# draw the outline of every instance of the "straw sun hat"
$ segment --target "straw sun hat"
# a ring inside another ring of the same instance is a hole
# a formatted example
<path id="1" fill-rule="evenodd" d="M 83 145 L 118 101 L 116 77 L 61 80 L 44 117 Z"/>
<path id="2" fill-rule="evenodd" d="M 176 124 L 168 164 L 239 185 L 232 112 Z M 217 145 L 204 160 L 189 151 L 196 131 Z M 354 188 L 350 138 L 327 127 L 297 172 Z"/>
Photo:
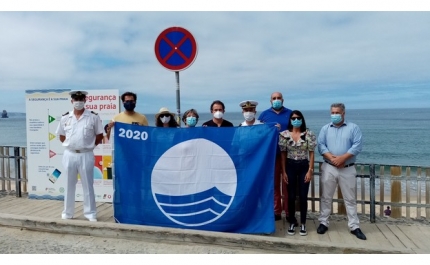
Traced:
<path id="1" fill-rule="evenodd" d="M 156 115 L 155 113 L 155 120 L 157 121 L 159 116 L 162 114 L 170 114 L 174 120 L 175 116 L 175 113 L 170 112 L 168 109 L 169 108 L 162 107 Z"/>

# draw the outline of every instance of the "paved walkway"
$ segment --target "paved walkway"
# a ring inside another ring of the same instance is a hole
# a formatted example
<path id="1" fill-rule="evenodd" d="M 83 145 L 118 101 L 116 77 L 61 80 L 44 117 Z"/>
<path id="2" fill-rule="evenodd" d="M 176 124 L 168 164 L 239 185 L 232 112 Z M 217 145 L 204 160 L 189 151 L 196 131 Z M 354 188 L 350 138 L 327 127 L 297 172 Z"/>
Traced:
<path id="1" fill-rule="evenodd" d="M 98 222 L 89 222 L 82 216 L 82 202 L 76 202 L 76 217 L 71 220 L 64 220 L 60 218 L 63 205 L 63 201 L 49 200 L 35 200 L 24 197 L 20 198 L 0 193 L 0 226 L 18 227 L 30 230 L 53 232 L 57 233 L 143 240 L 154 242 L 187 243 L 205 245 L 209 244 L 226 247 L 239 247 L 245 249 L 253 249 L 264 250 L 268 253 L 368 253 L 430 253 L 430 225 L 426 222 L 419 223 L 415 222 L 402 222 L 379 220 L 375 223 L 368 222 L 366 216 L 360 216 L 361 222 L 361 228 L 367 237 L 366 241 L 360 240 L 350 233 L 347 225 L 346 216 L 334 217 L 330 224 L 329 231 L 323 235 L 316 234 L 316 229 L 319 224 L 316 216 L 309 216 L 307 222 L 308 236 L 300 236 L 297 232 L 295 236 L 286 235 L 286 229 L 287 225 L 284 220 L 276 222 L 276 232 L 271 235 L 254 235 L 213 232 L 183 229 L 122 224 L 115 223 L 113 217 L 113 208 L 111 203 L 97 203 L 98 213 Z"/>

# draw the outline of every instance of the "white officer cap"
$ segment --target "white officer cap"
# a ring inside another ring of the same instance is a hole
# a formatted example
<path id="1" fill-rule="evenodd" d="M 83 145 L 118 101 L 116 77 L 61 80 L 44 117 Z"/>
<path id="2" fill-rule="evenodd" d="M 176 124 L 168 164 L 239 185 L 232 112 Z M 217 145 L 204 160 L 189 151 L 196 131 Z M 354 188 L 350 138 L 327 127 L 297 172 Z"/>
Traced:
<path id="1" fill-rule="evenodd" d="M 81 90 L 72 90 L 74 91 L 70 91 L 69 94 L 70 96 L 71 94 L 71 98 L 80 97 L 87 97 L 85 96 L 89 93 L 88 92 Z"/>
<path id="2" fill-rule="evenodd" d="M 240 102 L 239 106 L 243 108 L 255 108 L 258 104 L 258 102 L 253 100 L 247 100 Z"/>

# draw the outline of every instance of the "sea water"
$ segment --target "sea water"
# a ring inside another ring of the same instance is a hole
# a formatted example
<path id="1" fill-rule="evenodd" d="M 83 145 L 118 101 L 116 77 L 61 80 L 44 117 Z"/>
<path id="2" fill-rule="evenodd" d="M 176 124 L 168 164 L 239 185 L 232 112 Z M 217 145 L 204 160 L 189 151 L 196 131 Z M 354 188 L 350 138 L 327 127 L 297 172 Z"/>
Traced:
<path id="1" fill-rule="evenodd" d="M 408 166 L 413 166 L 430 167 L 430 108 L 417 108 L 415 109 L 365 109 L 361 110 L 357 109 L 347 110 L 345 118 L 349 121 L 356 123 L 360 128 L 363 134 L 363 149 L 357 158 L 357 163 Z M 26 117 L 24 113 L 9 113 L 9 118 L 0 118 L 0 146 L 15 146 L 26 147 L 27 143 L 26 138 Z M 330 115 L 329 110 L 317 110 L 307 111 L 302 111 L 308 128 L 318 135 L 322 126 L 330 122 Z M 223 117 L 237 126 L 244 121 L 242 113 L 238 112 L 230 112 L 226 111 Z M 212 118 L 211 113 L 199 113 L 200 117 L 197 126 L 201 126 L 204 122 Z M 155 125 L 155 114 L 142 113 L 147 116 L 150 127 Z M 322 161 L 322 157 L 318 153 L 317 148 L 315 151 L 315 161 Z M 257 117 L 261 113 L 262 109 L 257 109 Z"/>

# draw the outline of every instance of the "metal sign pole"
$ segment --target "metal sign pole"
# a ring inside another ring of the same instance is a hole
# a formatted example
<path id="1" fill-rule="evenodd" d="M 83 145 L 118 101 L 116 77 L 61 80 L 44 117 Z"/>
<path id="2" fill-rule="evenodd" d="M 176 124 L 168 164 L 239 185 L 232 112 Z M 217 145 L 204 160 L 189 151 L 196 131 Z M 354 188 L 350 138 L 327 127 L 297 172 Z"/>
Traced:
<path id="1" fill-rule="evenodd" d="M 176 120 L 179 126 L 180 127 L 181 127 L 181 123 L 180 114 L 181 116 L 180 107 L 180 93 L 179 76 L 179 71 L 175 71 L 176 81 L 177 85 L 176 90 L 176 99 L 177 115 Z"/>
<path id="2" fill-rule="evenodd" d="M 181 27 L 170 27 L 160 33 L 155 42 L 154 50 L 157 59 L 161 65 L 167 69 L 175 72 L 177 87 L 176 92 L 177 114 L 176 120 L 180 128 L 181 126 L 180 97 L 179 80 L 179 72 L 189 67 L 195 60 L 197 53 L 197 44 L 192 34 L 187 30 Z"/>

